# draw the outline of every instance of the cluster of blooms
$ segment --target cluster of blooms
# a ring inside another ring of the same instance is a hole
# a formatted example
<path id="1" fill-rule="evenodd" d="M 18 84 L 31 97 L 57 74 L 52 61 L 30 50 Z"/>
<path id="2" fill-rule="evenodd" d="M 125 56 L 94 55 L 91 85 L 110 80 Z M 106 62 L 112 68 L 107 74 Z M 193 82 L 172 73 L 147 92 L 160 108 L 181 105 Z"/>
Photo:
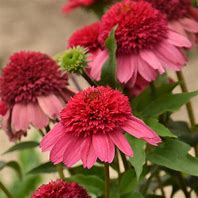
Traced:
<path id="1" fill-rule="evenodd" d="M 161 141 L 160 137 L 141 120 L 133 115 L 128 98 L 119 91 L 106 86 L 90 87 L 76 94 L 67 88 L 68 82 L 68 77 L 64 69 L 71 73 L 84 69 L 88 76 L 96 82 L 100 80 L 103 66 L 109 57 L 109 53 L 104 43 L 115 26 L 115 38 L 117 46 L 116 55 L 116 79 L 136 96 L 151 82 L 155 80 L 159 74 L 163 74 L 168 69 L 180 71 L 187 62 L 184 49 L 190 49 L 195 42 L 196 34 L 198 33 L 197 8 L 192 9 L 190 0 L 172 0 L 168 3 L 164 0 L 125 0 L 114 4 L 107 11 L 100 20 L 73 33 L 68 42 L 68 50 L 61 57 L 61 61 L 57 63 L 47 55 L 37 52 L 19 52 L 12 55 L 2 72 L 0 79 L 0 112 L 2 119 L 2 127 L 11 140 L 17 140 L 27 133 L 28 129 L 32 126 L 38 129 L 42 129 L 49 125 L 49 121 L 58 122 L 45 136 L 40 143 L 41 151 L 50 151 L 50 160 L 55 164 L 63 163 L 69 168 L 81 160 L 85 168 L 90 168 L 99 160 L 110 164 L 114 159 L 116 147 L 127 156 L 132 157 L 133 151 L 125 136 L 127 133 L 152 145 L 157 146 Z M 89 198 L 88 194 L 81 187 L 74 183 L 66 183 L 59 180 L 42 186 L 35 192 L 32 198 L 47 197 Z M 95 4 L 96 0 L 71 0 L 63 9 L 67 12 L 79 6 L 89 6 Z M 87 59 L 87 52 L 90 54 Z"/>

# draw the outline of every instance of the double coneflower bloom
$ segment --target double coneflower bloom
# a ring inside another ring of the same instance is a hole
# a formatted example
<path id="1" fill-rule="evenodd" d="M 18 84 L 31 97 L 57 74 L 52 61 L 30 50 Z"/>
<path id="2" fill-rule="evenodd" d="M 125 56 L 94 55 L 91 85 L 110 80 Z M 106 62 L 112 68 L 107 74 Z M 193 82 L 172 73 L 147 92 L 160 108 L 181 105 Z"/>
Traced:
<path id="1" fill-rule="evenodd" d="M 128 133 L 137 138 L 141 138 L 150 144 L 155 145 L 161 142 L 159 136 L 144 123 L 144 122 L 132 115 L 129 103 L 128 98 L 118 91 L 110 88 L 100 86 L 102 87 L 91 87 L 77 94 L 68 102 L 66 107 L 61 111 L 60 115 L 61 121 L 42 139 L 40 146 L 43 151 L 50 151 L 50 160 L 55 164 L 63 162 L 68 167 L 70 167 L 81 160 L 83 163 L 84 167 L 91 168 L 98 159 L 104 162 L 112 163 L 115 155 L 115 146 L 119 148 L 121 152 L 128 156 L 133 156 L 133 152 L 132 149 L 124 135 L 124 133 Z"/>
<path id="2" fill-rule="evenodd" d="M 61 72 L 55 61 L 45 54 L 37 52 L 18 52 L 11 56 L 8 63 L 3 70 L 0 79 L 0 97 L 1 99 L 0 112 L 2 116 L 2 127 L 11 140 L 15 140 L 20 139 L 22 135 L 26 135 L 27 131 L 30 126 L 33 126 L 39 129 L 42 129 L 48 125 L 50 120 L 57 120 L 59 113 L 67 101 L 73 94 L 66 86 L 68 83 L 68 79 L 66 74 Z"/>

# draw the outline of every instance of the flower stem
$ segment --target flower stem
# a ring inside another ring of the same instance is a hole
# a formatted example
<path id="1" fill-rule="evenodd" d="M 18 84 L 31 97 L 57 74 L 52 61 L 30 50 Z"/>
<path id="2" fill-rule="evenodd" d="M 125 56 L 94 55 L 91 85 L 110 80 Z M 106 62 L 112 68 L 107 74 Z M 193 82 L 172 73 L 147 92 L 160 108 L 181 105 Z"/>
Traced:
<path id="1" fill-rule="evenodd" d="M 62 178 L 64 181 L 65 178 L 62 165 L 61 164 L 57 164 L 59 165 L 56 165 L 56 167 L 58 174 L 61 180 Z"/>
<path id="2" fill-rule="evenodd" d="M 6 187 L 3 185 L 4 184 L 0 182 L 0 189 L 3 191 L 7 198 L 13 198 L 13 197 Z"/>
<path id="3" fill-rule="evenodd" d="M 123 163 L 125 170 L 126 172 L 129 168 L 129 165 L 127 160 L 125 154 L 124 154 L 121 152 L 120 152 Z"/>
<path id="4" fill-rule="evenodd" d="M 110 181 L 109 168 L 109 164 L 107 163 L 104 164 L 105 174 L 105 198 L 110 198 Z"/>
<path id="5" fill-rule="evenodd" d="M 86 72 L 83 72 L 82 75 L 85 80 L 92 86 L 96 87 L 97 85 L 87 74 Z"/>
<path id="6" fill-rule="evenodd" d="M 191 125 L 192 128 L 194 128 L 196 124 L 195 117 L 192 106 L 191 102 L 189 101 L 186 105 L 187 110 L 189 118 Z M 188 90 L 185 80 L 184 76 L 182 72 L 183 71 L 179 71 L 177 72 L 176 72 L 178 80 L 180 81 L 180 84 L 182 92 L 184 93 L 188 92 Z"/>
<path id="7" fill-rule="evenodd" d="M 165 191 L 164 191 L 161 179 L 159 173 L 156 175 L 156 179 L 157 179 L 160 190 L 163 197 L 167 197 L 165 195 Z"/>

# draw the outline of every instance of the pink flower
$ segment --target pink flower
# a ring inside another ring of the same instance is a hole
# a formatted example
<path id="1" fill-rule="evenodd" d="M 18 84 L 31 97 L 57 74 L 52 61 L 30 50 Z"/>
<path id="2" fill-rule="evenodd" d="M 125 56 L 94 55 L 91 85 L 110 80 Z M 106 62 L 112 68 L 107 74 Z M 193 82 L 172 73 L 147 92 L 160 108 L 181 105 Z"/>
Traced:
<path id="1" fill-rule="evenodd" d="M 63 11 L 64 13 L 68 13 L 72 11 L 74 9 L 81 7 L 86 7 L 90 6 L 96 2 L 98 0 L 68 0 L 68 2 L 65 6 L 64 4 Z"/>
<path id="2" fill-rule="evenodd" d="M 46 184 L 43 185 L 38 188 L 31 197 L 32 198 L 91 198 L 83 188 L 76 183 L 67 183 L 61 180 L 57 180 L 55 181 L 51 181 L 50 183 Z"/>
<path id="3" fill-rule="evenodd" d="M 7 112 L 2 118 L 2 127 L 6 132 L 11 140 L 15 140 L 21 138 L 22 135 L 26 135 L 26 133 L 30 125 L 40 129 L 48 125 L 50 119 L 57 119 L 59 113 L 62 108 L 67 101 L 73 93 L 69 89 L 65 88 L 68 83 L 66 74 L 61 73 L 56 62 L 46 55 L 38 52 L 19 52 L 12 55 L 8 63 L 4 69 L 0 78 L 0 97 L 7 107 Z M 4 106 L 0 106 L 0 111 L 3 111 Z"/>
<path id="4" fill-rule="evenodd" d="M 104 46 L 104 43 L 113 27 L 117 25 L 115 35 L 117 43 L 117 72 L 116 70 L 117 79 L 122 83 L 132 82 L 132 87 L 136 81 L 137 75 L 139 75 L 148 82 L 155 80 L 158 73 L 163 74 L 166 69 L 181 70 L 182 66 L 186 64 L 186 58 L 181 50 L 182 47 L 191 48 L 191 42 L 185 37 L 169 29 L 165 17 L 157 10 L 152 7 L 149 3 L 142 1 L 138 2 L 130 1 L 124 1 L 113 5 L 102 18 L 99 39 L 100 43 Z M 105 48 L 103 51 L 99 52 L 91 66 L 91 70 L 90 74 L 94 80 L 98 80 L 100 79 L 103 63 L 108 59 L 108 53 Z"/>
<path id="5" fill-rule="evenodd" d="M 191 40 L 194 44 L 196 37 L 196 33 L 198 33 L 198 26 L 197 17 L 193 14 L 197 12 L 198 12 L 197 8 L 192 9 L 191 0 L 170 0 L 167 4 L 167 0 L 145 0 L 151 3 L 154 7 L 158 9 L 167 16 L 169 23 L 169 28 L 185 36 Z"/>
<path id="6" fill-rule="evenodd" d="M 50 151 L 50 160 L 55 164 L 63 162 L 69 168 L 80 160 L 82 160 L 84 167 L 91 168 L 98 159 L 104 162 L 112 163 L 115 153 L 115 146 L 117 146 L 122 152 L 128 156 L 132 156 L 133 154 L 132 150 L 124 135 L 124 131 L 138 138 L 143 139 L 150 144 L 156 145 L 162 141 L 157 134 L 144 124 L 145 123 L 131 114 L 131 110 L 127 96 L 122 95 L 119 91 L 106 87 L 91 87 L 75 95 L 68 103 L 65 109 L 62 110 L 61 115 L 61 120 L 42 140 L 40 144 L 42 151 Z"/>

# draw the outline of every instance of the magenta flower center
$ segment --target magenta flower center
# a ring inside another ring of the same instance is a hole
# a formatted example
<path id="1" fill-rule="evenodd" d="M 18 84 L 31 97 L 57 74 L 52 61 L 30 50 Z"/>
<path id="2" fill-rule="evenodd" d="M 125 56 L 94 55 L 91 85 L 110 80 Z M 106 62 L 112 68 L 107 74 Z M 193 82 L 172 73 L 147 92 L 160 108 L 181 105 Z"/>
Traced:
<path id="1" fill-rule="evenodd" d="M 99 87 L 95 88 L 91 87 L 84 91 L 79 93 L 72 98 L 68 103 L 65 109 L 61 113 L 61 121 L 67 130 L 66 132 L 72 133 L 76 136 L 83 136 L 85 137 L 93 134 L 94 133 L 106 133 L 113 132 L 114 129 L 119 128 L 128 118 L 131 114 L 131 109 L 129 105 L 128 98 L 120 93 L 121 92 L 105 87 Z"/>
<path id="2" fill-rule="evenodd" d="M 63 90 L 67 84 L 67 74 L 62 75 L 58 68 L 56 62 L 46 55 L 38 52 L 20 52 L 16 53 L 11 57 L 9 62 L 4 69 L 0 81 L 0 92 L 2 100 L 11 105 L 17 102 L 27 103 L 28 102 L 35 102 L 37 97 L 40 96 L 47 95 L 51 93 L 57 93 L 57 94 Z"/>
<path id="3" fill-rule="evenodd" d="M 151 3 L 155 8 L 159 10 L 163 13 L 166 14 L 168 19 L 171 20 L 177 20 L 179 19 L 187 16 L 189 12 L 189 10 L 191 6 L 191 0 L 168 0 L 170 1 L 164 0 L 145 0 Z"/>
<path id="4" fill-rule="evenodd" d="M 124 2 L 118 3 L 111 7 L 103 17 L 102 19 L 100 35 L 99 36 L 99 40 L 103 46 L 105 41 L 113 27 L 117 25 L 117 29 L 115 34 L 118 46 L 118 52 L 125 53 L 137 52 L 142 49 L 149 49 L 153 48 L 161 42 L 165 38 L 167 37 L 167 23 L 163 15 L 157 10 L 152 7 L 149 3 L 141 1 L 142 2 L 136 2 L 130 1 L 132 2 Z"/>

